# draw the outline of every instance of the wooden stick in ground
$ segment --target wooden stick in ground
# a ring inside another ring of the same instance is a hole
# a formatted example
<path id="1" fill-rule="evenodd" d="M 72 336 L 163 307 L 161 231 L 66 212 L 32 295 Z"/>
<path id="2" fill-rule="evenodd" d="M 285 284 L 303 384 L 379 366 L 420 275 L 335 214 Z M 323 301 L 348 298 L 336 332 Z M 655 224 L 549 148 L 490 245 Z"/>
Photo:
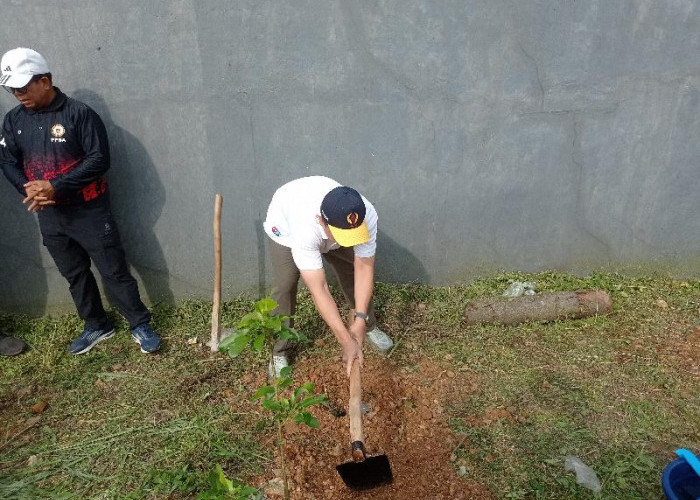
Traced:
<path id="1" fill-rule="evenodd" d="M 218 351 L 220 335 L 220 316 L 221 294 L 221 268 L 222 264 L 221 239 L 221 211 L 223 198 L 220 194 L 216 194 L 214 206 L 213 232 L 214 238 L 214 266 L 215 268 L 214 277 L 213 303 L 211 325 L 211 339 L 210 344 L 211 352 Z"/>
<path id="2" fill-rule="evenodd" d="M 591 316 L 608 314 L 612 309 L 611 297 L 603 290 L 583 290 L 574 292 L 558 292 L 546 293 L 509 299 L 497 298 L 471 302 L 464 309 L 463 319 L 466 324 L 495 323 L 507 325 L 531 321 L 551 321 L 563 319 L 576 319 Z"/>

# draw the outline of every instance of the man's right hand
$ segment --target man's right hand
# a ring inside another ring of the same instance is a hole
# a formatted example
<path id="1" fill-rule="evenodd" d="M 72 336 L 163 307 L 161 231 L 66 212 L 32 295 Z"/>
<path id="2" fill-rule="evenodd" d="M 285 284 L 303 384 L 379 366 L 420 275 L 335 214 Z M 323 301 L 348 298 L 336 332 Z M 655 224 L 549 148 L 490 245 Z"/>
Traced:
<path id="1" fill-rule="evenodd" d="M 363 358 L 361 345 L 354 337 L 353 332 L 348 329 L 344 323 L 340 315 L 325 278 L 325 273 L 323 269 L 317 269 L 315 270 L 301 270 L 300 274 L 311 294 L 315 305 L 320 314 L 335 336 L 342 348 L 343 360 L 346 364 L 347 377 L 349 377 L 354 360 L 357 358 L 362 366 Z"/>
<path id="2" fill-rule="evenodd" d="M 50 200 L 43 196 L 35 196 L 31 201 L 31 203 L 27 209 L 28 211 L 33 212 L 37 212 L 44 209 L 47 206 L 55 205 L 55 200 Z"/>
<path id="3" fill-rule="evenodd" d="M 363 364 L 363 357 L 361 345 L 350 335 L 348 335 L 347 340 L 341 343 L 342 351 L 342 358 L 346 365 L 346 372 L 348 377 L 350 377 L 352 366 L 355 359 L 358 359 L 361 367 Z"/>
<path id="4" fill-rule="evenodd" d="M 28 211 L 35 212 L 41 210 L 45 207 L 55 204 L 54 196 L 56 195 L 52 185 L 49 181 L 42 180 L 40 181 L 31 181 L 24 184 L 26 196 L 23 200 L 24 205 L 25 204 L 29 203 Z"/>
<path id="5" fill-rule="evenodd" d="M 364 319 L 358 317 L 348 326 L 348 330 L 351 336 L 356 340 L 358 344 L 362 347 L 366 334 L 366 323 Z"/>

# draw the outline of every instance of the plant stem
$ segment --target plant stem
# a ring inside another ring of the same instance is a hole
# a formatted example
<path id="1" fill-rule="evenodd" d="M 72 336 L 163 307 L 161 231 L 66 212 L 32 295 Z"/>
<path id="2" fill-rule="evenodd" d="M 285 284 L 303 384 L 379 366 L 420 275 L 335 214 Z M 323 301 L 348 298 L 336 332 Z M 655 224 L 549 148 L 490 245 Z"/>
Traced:
<path id="1" fill-rule="evenodd" d="M 289 500 L 290 498 L 286 467 L 286 463 L 284 455 L 284 445 L 285 443 L 282 429 L 283 421 L 282 419 L 277 419 L 278 447 L 282 475 L 284 494 L 284 500 Z M 276 377 L 275 380 L 275 400 L 279 402 L 279 392 Z M 273 365 L 273 376 L 275 371 L 273 356 L 273 352 L 271 352 L 270 360 L 271 358 Z"/>
<path id="2" fill-rule="evenodd" d="M 277 424 L 278 436 L 278 445 L 280 456 L 280 460 L 282 475 L 284 491 L 284 499 L 289 500 L 290 498 L 289 490 L 287 473 L 286 468 L 286 463 L 284 455 L 284 445 L 285 443 L 282 430 L 282 421 L 278 420 Z"/>

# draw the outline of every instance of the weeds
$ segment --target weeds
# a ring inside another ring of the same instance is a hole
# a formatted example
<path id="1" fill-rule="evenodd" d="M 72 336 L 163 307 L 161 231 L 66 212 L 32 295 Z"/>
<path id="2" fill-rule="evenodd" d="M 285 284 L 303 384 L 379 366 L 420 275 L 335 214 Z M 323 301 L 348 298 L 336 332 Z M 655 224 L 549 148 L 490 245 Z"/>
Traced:
<path id="1" fill-rule="evenodd" d="M 562 456 L 577 455 L 595 470 L 604 486 L 600 499 L 660 498 L 660 472 L 678 446 L 700 450 L 700 392 L 690 339 L 700 317 L 700 282 L 601 273 L 581 278 L 551 271 L 537 274 L 509 273 L 449 287 L 376 284 L 376 309 L 380 325 L 398 341 L 391 360 L 400 369 L 412 370 L 426 359 L 448 364 L 451 369 L 469 372 L 477 382 L 476 389 L 444 403 L 451 427 L 462 443 L 453 452 L 453 467 L 467 470 L 467 478 L 487 485 L 496 498 L 553 499 L 591 499 L 564 468 Z M 253 399 L 268 362 L 267 351 L 241 351 L 237 358 L 210 357 L 207 347 L 186 344 L 192 336 L 208 337 L 211 303 L 189 300 L 174 307 L 160 305 L 153 310 L 154 324 L 164 340 L 163 353 L 144 357 L 130 338 L 127 325 L 115 315 L 118 335 L 82 356 L 68 356 L 67 346 L 83 327 L 76 315 L 36 318 L 0 315 L 0 328 L 26 340 L 33 349 L 18 358 L 0 358 L 0 447 L 0 485 L 0 499 L 191 498 L 211 488 L 210 473 L 216 464 L 245 484 L 270 475 L 275 463 L 271 438 L 277 444 L 275 419 Z M 460 313 L 468 300 L 500 295 L 512 280 L 535 281 L 541 292 L 603 287 L 613 298 L 614 312 L 608 316 L 543 324 L 535 322 L 509 327 L 486 325 L 463 327 Z M 301 293 L 295 326 L 312 340 L 332 340 L 303 349 L 317 357 L 336 355 L 332 335 L 318 317 L 308 294 Z M 242 296 L 222 304 L 222 324 L 231 326 L 255 307 L 253 301 Z M 511 416 L 479 424 L 493 410 L 507 411 Z M 28 409 L 41 400 L 49 403 L 43 414 L 34 416 Z M 28 419 L 39 416 L 41 420 L 24 433 Z"/>
<path id="2" fill-rule="evenodd" d="M 238 500 L 250 500 L 251 498 L 258 497 L 260 492 L 256 489 L 234 480 L 229 480 L 225 475 L 220 465 L 217 465 L 214 471 L 209 474 L 210 488 L 197 496 L 197 500 L 219 500 L 223 499 Z"/>

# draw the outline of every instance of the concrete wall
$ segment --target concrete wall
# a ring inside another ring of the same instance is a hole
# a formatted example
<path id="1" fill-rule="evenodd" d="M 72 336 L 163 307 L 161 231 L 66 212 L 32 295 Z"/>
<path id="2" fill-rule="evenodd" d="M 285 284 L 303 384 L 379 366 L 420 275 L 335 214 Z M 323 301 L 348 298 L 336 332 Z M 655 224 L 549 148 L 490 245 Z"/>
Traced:
<path id="1" fill-rule="evenodd" d="M 454 282 L 499 269 L 587 271 L 592 269 L 659 270 L 698 278 L 700 267 L 700 199 L 698 195 L 700 147 L 700 5 L 696 0 L 464 0 L 308 1 L 141 0 L 3 0 L 0 49 L 29 46 L 48 56 L 59 88 L 96 108 L 108 125 L 114 161 L 110 179 L 113 202 L 128 254 L 149 301 L 210 296 L 212 269 L 211 218 L 214 192 L 223 193 L 224 281 L 227 295 L 269 287 L 262 223 L 270 196 L 280 184 L 300 176 L 323 173 L 358 189 L 375 203 L 380 215 L 379 279 L 391 281 Z M 36 224 L 7 182 L 0 182 L 3 235 L 0 245 L 1 307 L 36 312 L 71 303 L 66 287 L 40 243 Z M 0 113 L 15 105 L 10 94 L 0 93 Z"/>

